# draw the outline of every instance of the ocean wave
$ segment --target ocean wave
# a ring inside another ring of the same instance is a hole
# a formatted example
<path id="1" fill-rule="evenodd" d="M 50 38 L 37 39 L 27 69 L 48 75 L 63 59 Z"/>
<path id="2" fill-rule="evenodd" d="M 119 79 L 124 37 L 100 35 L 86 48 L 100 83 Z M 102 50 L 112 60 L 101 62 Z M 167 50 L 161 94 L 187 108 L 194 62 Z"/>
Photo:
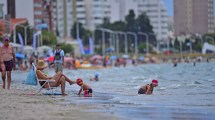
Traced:
<path id="1" fill-rule="evenodd" d="M 215 79 L 213 78 L 207 80 L 206 81 L 215 83 Z"/>
<path id="2" fill-rule="evenodd" d="M 132 77 L 132 80 L 144 80 L 145 78 L 145 76 L 135 76 L 137 77 Z"/>
<path id="3" fill-rule="evenodd" d="M 194 80 L 193 84 L 203 84 L 201 82 L 195 81 Z"/>
<path id="4" fill-rule="evenodd" d="M 158 88 L 161 90 L 172 89 L 177 89 L 181 87 L 183 85 L 179 84 L 172 84 L 166 87 L 162 87 Z"/>
<path id="5" fill-rule="evenodd" d="M 140 96 L 128 96 L 124 97 L 126 96 L 116 97 L 115 97 L 110 100 L 117 101 L 122 104 L 128 104 L 141 105 L 142 103 L 142 105 L 146 103 L 144 102 L 142 96 L 138 95 Z"/>

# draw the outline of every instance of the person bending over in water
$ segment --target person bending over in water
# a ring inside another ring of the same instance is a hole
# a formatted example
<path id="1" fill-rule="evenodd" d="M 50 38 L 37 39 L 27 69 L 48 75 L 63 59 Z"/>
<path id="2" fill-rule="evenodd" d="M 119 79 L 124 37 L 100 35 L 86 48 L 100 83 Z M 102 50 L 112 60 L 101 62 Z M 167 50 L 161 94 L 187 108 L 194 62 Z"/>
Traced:
<path id="1" fill-rule="evenodd" d="M 84 97 L 92 97 L 93 90 L 92 89 L 88 84 L 84 83 L 83 83 L 82 79 L 78 78 L 76 81 L 79 86 L 81 87 L 78 93 L 79 96 L 83 90 L 84 93 Z"/>
<path id="2" fill-rule="evenodd" d="M 153 93 L 153 88 L 158 86 L 158 80 L 152 80 L 151 84 L 144 85 L 139 88 L 138 93 L 139 94 L 148 94 L 149 95 Z"/>

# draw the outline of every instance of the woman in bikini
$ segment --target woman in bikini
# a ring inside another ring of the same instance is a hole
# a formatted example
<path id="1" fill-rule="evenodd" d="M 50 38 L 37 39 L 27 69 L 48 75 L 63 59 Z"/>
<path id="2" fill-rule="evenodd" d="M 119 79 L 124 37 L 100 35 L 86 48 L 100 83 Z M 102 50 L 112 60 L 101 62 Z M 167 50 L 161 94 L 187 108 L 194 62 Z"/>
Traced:
<path id="1" fill-rule="evenodd" d="M 153 93 L 153 88 L 158 86 L 158 80 L 152 80 L 151 84 L 148 84 L 140 87 L 138 91 L 138 94 L 148 94 L 148 95 Z"/>
<path id="2" fill-rule="evenodd" d="M 61 72 L 57 72 L 53 77 L 49 77 L 42 71 L 48 66 L 46 65 L 45 64 L 43 60 L 38 60 L 37 66 L 37 70 L 36 72 L 38 79 L 51 80 L 55 80 L 55 82 L 53 82 L 49 83 L 51 87 L 59 87 L 57 86 L 61 85 L 61 88 L 62 96 L 66 96 L 68 94 L 65 94 L 65 83 L 67 82 L 71 85 L 76 83 L 76 81 L 73 81 L 71 80 L 65 75 Z M 48 88 L 48 84 L 44 82 L 40 82 L 41 86 L 45 87 L 43 88 Z"/>

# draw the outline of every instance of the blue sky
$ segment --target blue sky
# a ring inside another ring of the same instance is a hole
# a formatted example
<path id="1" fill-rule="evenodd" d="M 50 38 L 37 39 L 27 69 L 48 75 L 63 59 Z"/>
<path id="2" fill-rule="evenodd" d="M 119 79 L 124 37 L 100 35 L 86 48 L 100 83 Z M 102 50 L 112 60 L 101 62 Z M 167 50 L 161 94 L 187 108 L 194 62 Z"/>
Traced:
<path id="1" fill-rule="evenodd" d="M 167 7 L 168 13 L 170 16 L 173 16 L 173 0 L 163 0 L 166 7 Z M 215 1 L 214 3 L 214 7 L 215 6 Z M 214 8 L 214 10 L 215 11 L 215 8 L 215 7 Z M 215 13 L 215 12 L 214 12 L 214 15 Z"/>
<path id="2" fill-rule="evenodd" d="M 173 16 L 173 0 L 163 0 L 165 5 L 166 6 L 168 11 L 168 15 Z"/>

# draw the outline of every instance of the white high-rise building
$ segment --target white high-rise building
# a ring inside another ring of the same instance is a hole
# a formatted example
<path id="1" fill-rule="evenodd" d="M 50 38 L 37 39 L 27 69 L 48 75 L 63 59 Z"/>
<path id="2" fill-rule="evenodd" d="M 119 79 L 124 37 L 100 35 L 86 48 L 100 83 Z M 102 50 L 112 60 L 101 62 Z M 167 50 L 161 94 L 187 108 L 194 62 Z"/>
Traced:
<path id="1" fill-rule="evenodd" d="M 109 9 L 106 0 L 86 0 L 86 27 L 90 29 L 91 30 L 95 29 L 96 26 L 102 24 L 105 17 L 108 17 L 109 12 L 108 14 Z"/>
<path id="2" fill-rule="evenodd" d="M 138 6 L 138 13 L 136 14 L 140 15 L 140 14 L 145 12 L 148 16 L 151 22 L 152 27 L 153 25 L 153 30 L 156 35 L 158 40 L 163 40 L 167 38 L 168 28 L 168 15 L 167 10 L 164 5 L 163 0 L 142 0 L 142 3 L 141 1 L 139 2 L 137 8 Z"/>
<path id="3" fill-rule="evenodd" d="M 135 13 L 136 17 L 145 12 L 148 16 L 151 22 L 152 27 L 153 25 L 153 30 L 156 35 L 158 40 L 161 40 L 166 38 L 167 37 L 168 27 L 168 19 L 167 10 L 164 5 L 162 0 L 107 0 L 107 4 L 109 4 L 109 12 L 110 12 L 109 16 L 108 16 L 111 22 L 119 21 L 120 20 L 124 21 L 125 20 L 125 16 L 129 14 L 129 10 L 133 9 Z"/>
<path id="4" fill-rule="evenodd" d="M 153 27 L 153 30 L 156 35 L 158 40 L 161 40 L 166 38 L 167 37 L 168 27 L 168 20 L 167 11 L 164 5 L 162 0 L 55 0 L 53 17 L 54 15 L 54 24 L 56 24 L 54 31 L 57 27 L 60 34 L 60 36 L 70 36 L 70 31 L 74 22 L 77 21 L 83 24 L 85 28 L 92 30 L 94 30 L 96 26 L 102 24 L 104 19 L 105 18 L 109 18 L 110 22 L 113 22 L 121 20 L 123 21 L 125 20 L 125 16 L 129 14 L 129 10 L 133 9 L 136 15 L 136 17 L 144 12 L 148 15 L 150 20 Z"/>
<path id="5" fill-rule="evenodd" d="M 54 25 L 53 30 L 57 32 L 58 32 L 59 36 L 62 37 L 66 37 L 70 36 L 70 32 L 74 21 L 73 18 L 73 4 L 72 0 L 54 0 L 53 3 L 53 23 Z"/>

